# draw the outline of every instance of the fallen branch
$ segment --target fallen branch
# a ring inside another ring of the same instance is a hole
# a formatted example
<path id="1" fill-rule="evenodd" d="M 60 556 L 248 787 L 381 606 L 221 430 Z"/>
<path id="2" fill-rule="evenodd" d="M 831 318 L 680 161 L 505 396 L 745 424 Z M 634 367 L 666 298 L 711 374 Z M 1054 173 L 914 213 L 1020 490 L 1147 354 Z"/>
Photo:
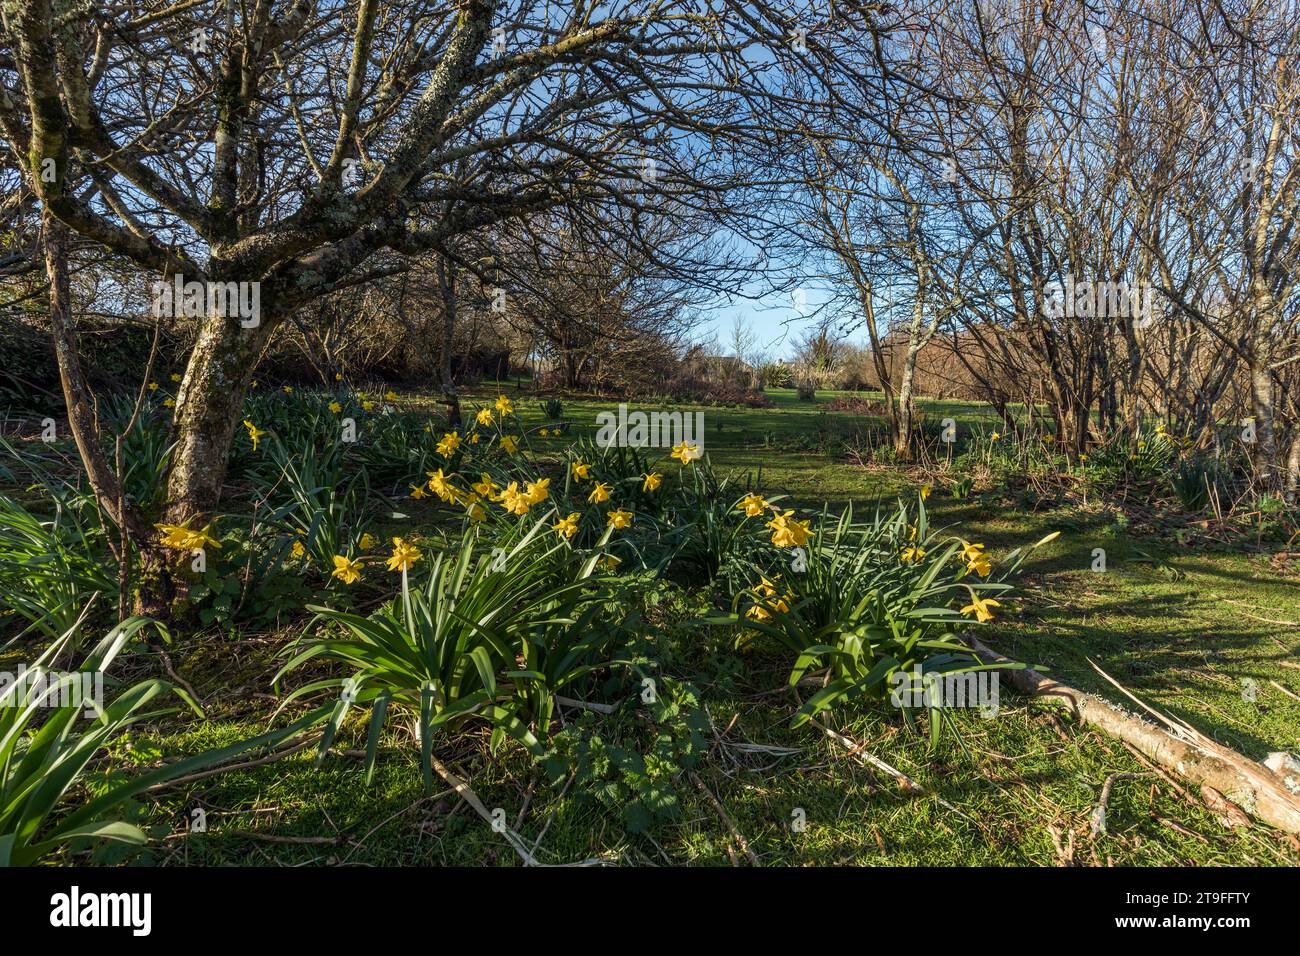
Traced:
<path id="1" fill-rule="evenodd" d="M 500 832 L 522 860 L 525 866 L 535 866 L 540 865 L 525 845 L 521 837 L 509 828 L 499 824 L 467 783 L 450 772 L 436 757 L 431 754 L 430 761 L 433 768 L 456 793 L 478 813 L 496 832 Z"/>
<path id="2" fill-rule="evenodd" d="M 1123 712 L 1110 702 L 1045 677 L 1031 669 L 1009 669 L 1002 672 L 1012 685 L 1026 694 L 1059 702 L 1082 724 L 1094 726 L 1127 743 L 1157 763 L 1198 785 L 1213 788 L 1255 817 L 1287 833 L 1300 834 L 1300 802 L 1287 791 L 1281 779 L 1270 770 L 1205 737 L 1190 726 L 1162 714 L 1128 695 L 1163 724 L 1164 728 Z M 976 654 L 987 663 L 1013 663 L 973 638 L 968 638 Z"/>
<path id="3" fill-rule="evenodd" d="M 1093 837 L 1107 834 L 1106 814 L 1111 793 L 1114 785 L 1118 780 L 1135 778 L 1140 775 L 1133 773 L 1111 773 L 1104 782 L 1098 804 L 1093 810 L 1091 818 L 1091 832 Z"/>

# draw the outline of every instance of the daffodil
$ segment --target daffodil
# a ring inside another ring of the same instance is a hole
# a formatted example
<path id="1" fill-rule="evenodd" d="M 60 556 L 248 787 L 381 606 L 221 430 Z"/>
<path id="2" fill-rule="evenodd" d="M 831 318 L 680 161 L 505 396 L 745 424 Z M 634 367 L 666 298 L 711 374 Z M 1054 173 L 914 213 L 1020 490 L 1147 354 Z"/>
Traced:
<path id="1" fill-rule="evenodd" d="M 417 500 L 421 500 L 428 496 L 423 485 L 411 485 L 411 497 Z"/>
<path id="2" fill-rule="evenodd" d="M 221 547 L 217 540 L 212 537 L 213 523 L 206 525 L 201 529 L 195 530 L 190 528 L 188 521 L 180 525 L 156 524 L 156 528 L 163 532 L 162 545 L 167 548 L 184 551 L 190 551 L 209 546 L 219 551 Z"/>
<path id="3" fill-rule="evenodd" d="M 918 563 L 924 558 L 926 551 L 920 547 L 914 546 L 907 546 L 901 550 L 901 557 L 904 562 L 913 563 Z"/>
<path id="4" fill-rule="evenodd" d="M 164 407 L 171 408 L 175 407 L 175 402 L 173 398 L 168 398 L 162 403 Z"/>
<path id="5" fill-rule="evenodd" d="M 478 411 L 476 418 L 478 424 L 488 426 L 492 424 L 494 420 L 492 412 L 490 409 L 484 408 Z"/>
<path id="6" fill-rule="evenodd" d="M 984 552 L 984 544 L 972 544 L 962 540 L 963 549 L 960 553 L 960 557 L 967 562 L 967 570 L 977 574 L 982 577 L 987 577 L 991 570 L 991 566 L 988 556 Z"/>
<path id="7" fill-rule="evenodd" d="M 775 514 L 771 520 L 767 522 L 765 526 L 772 529 L 772 543 L 778 547 L 801 547 L 806 543 L 810 535 L 810 530 L 807 522 L 801 522 L 793 518 L 793 511 L 787 511 L 780 514 Z"/>
<path id="8" fill-rule="evenodd" d="M 549 478 L 544 478 L 534 482 L 529 482 L 526 487 L 526 494 L 530 504 L 537 504 L 545 500 L 549 497 Z"/>
<path id="9" fill-rule="evenodd" d="M 612 487 L 605 483 L 598 483 L 588 497 L 588 502 L 593 503 L 602 503 L 609 500 Z"/>
<path id="10" fill-rule="evenodd" d="M 282 389 L 285 394 L 292 394 L 294 390 L 292 386 L 284 385 L 286 386 L 282 386 Z"/>
<path id="11" fill-rule="evenodd" d="M 337 414 L 342 411 L 342 404 L 336 401 L 332 401 L 334 402 L 329 403 L 328 408 L 332 413 Z"/>
<path id="12" fill-rule="evenodd" d="M 462 439 L 458 431 L 454 430 L 443 434 L 442 438 L 437 444 L 436 449 L 439 454 L 449 458 L 454 452 L 458 450 L 462 443 Z"/>
<path id="13" fill-rule="evenodd" d="M 653 472 L 643 476 L 642 492 L 653 492 L 658 490 L 661 486 L 663 476 L 659 473 Z"/>
<path id="14" fill-rule="evenodd" d="M 400 536 L 392 539 L 393 544 L 392 555 L 387 561 L 387 570 L 392 571 L 408 571 L 422 556 L 420 550 L 414 545 L 404 541 Z"/>
<path id="15" fill-rule="evenodd" d="M 513 406 L 511 400 L 507 397 L 503 395 L 499 395 L 495 402 L 495 408 L 502 417 L 509 415 L 513 412 Z"/>
<path id="16" fill-rule="evenodd" d="M 580 513 L 574 512 L 556 522 L 552 527 L 557 533 L 567 539 L 571 539 L 579 530 Z"/>
<path id="17" fill-rule="evenodd" d="M 375 546 L 376 540 L 372 534 L 368 532 L 364 532 L 361 537 L 358 544 L 359 548 L 363 551 L 369 551 Z"/>
<path id="18" fill-rule="evenodd" d="M 702 457 L 703 453 L 698 444 L 684 440 L 673 447 L 671 457 L 679 461 L 684 465 L 689 464 Z"/>
<path id="19" fill-rule="evenodd" d="M 920 490 L 920 497 L 923 502 L 928 499 L 932 492 L 932 486 L 929 484 L 923 484 Z"/>
<path id="20" fill-rule="evenodd" d="M 303 558 L 306 552 L 304 544 L 300 540 L 295 540 L 292 545 L 291 550 L 292 557 L 300 559 Z"/>
<path id="21" fill-rule="evenodd" d="M 999 602 L 993 599 L 981 599 L 972 592 L 971 599 L 972 603 L 962 608 L 960 613 L 968 615 L 974 613 L 979 623 L 987 623 L 995 618 L 991 608 L 1000 606 Z"/>
<path id="22" fill-rule="evenodd" d="M 481 481 L 472 485 L 473 490 L 478 494 L 486 498 L 494 497 L 498 491 L 498 487 L 487 473 L 481 473 Z"/>
<path id="23" fill-rule="evenodd" d="M 633 519 L 633 513 L 622 509 L 611 510 L 607 514 L 607 525 L 617 530 L 630 527 Z"/>
<path id="24" fill-rule="evenodd" d="M 368 412 L 372 412 L 375 407 L 375 402 L 368 400 L 362 401 L 362 407 L 364 411 Z"/>
<path id="25" fill-rule="evenodd" d="M 577 481 L 588 480 L 591 476 L 591 465 L 578 460 L 571 463 L 571 473 L 573 480 Z"/>
<path id="26" fill-rule="evenodd" d="M 549 433 L 548 429 L 544 428 L 540 428 L 538 432 L 539 437 L 548 437 Z"/>
<path id="27" fill-rule="evenodd" d="M 478 444 L 480 439 L 480 435 L 476 432 L 470 435 L 469 440 L 470 444 Z"/>
<path id="28" fill-rule="evenodd" d="M 398 396 L 396 392 L 390 389 L 384 393 L 384 400 L 391 402 L 398 400 Z"/>
<path id="29" fill-rule="evenodd" d="M 458 432 L 454 431 L 445 434 L 440 442 L 436 445 L 436 450 L 438 454 L 446 458 L 451 457 L 461 445 L 461 438 Z"/>
<path id="30" fill-rule="evenodd" d="M 769 506 L 768 502 L 760 495 L 755 493 L 749 493 L 736 506 L 737 510 L 743 510 L 747 517 L 756 517 L 761 515 L 766 511 Z"/>
<path id="31" fill-rule="evenodd" d="M 335 382 L 341 382 L 343 378 L 343 374 L 335 372 L 334 377 Z"/>
<path id="32" fill-rule="evenodd" d="M 254 451 L 256 451 L 260 441 L 267 433 L 263 430 L 257 428 L 250 420 L 246 419 L 242 422 L 248 432 Z"/>
<path id="33" fill-rule="evenodd" d="M 361 565 L 359 561 L 354 561 L 342 555 L 334 555 L 332 559 L 334 566 L 331 575 L 349 585 L 354 583 L 361 578 Z"/>
<path id="34" fill-rule="evenodd" d="M 1001 436 L 996 430 L 990 436 L 991 441 L 998 441 Z"/>
<path id="35" fill-rule="evenodd" d="M 484 520 L 487 515 L 486 509 L 477 500 L 469 503 L 467 513 L 471 520 L 476 522 Z"/>
<path id="36" fill-rule="evenodd" d="M 170 380 L 174 383 L 179 383 L 181 380 L 181 376 L 175 372 L 170 375 Z"/>
<path id="37" fill-rule="evenodd" d="M 518 439 L 514 436 L 502 436 L 500 444 L 502 448 L 509 454 L 514 455 L 518 450 Z"/>
<path id="38" fill-rule="evenodd" d="M 150 382 L 148 385 L 148 390 L 152 392 L 157 390 L 160 387 L 158 383 L 154 382 Z"/>
<path id="39" fill-rule="evenodd" d="M 427 472 L 428 480 L 427 487 L 437 495 L 442 501 L 450 503 L 455 500 L 457 491 L 449 480 L 451 476 L 444 475 L 443 471 L 440 467 L 437 471 Z"/>
<path id="40" fill-rule="evenodd" d="M 518 482 L 512 482 L 496 497 L 499 503 L 509 513 L 517 515 L 526 514 L 530 508 L 532 503 L 526 491 L 519 491 Z"/>

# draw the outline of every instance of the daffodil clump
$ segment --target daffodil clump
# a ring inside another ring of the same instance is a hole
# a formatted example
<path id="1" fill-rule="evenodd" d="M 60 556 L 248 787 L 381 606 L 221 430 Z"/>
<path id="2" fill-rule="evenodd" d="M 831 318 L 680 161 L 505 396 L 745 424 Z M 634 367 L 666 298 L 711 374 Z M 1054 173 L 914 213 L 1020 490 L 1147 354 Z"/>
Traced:
<path id="1" fill-rule="evenodd" d="M 757 581 L 735 595 L 733 616 L 717 621 L 744 625 L 736 644 L 746 646 L 757 636 L 769 637 L 794 656 L 790 685 L 816 674 L 821 689 L 806 700 L 795 717 L 796 725 L 859 696 L 889 701 L 891 674 L 939 670 L 947 674 L 977 669 L 983 665 L 961 636 L 970 627 L 997 623 L 1013 587 L 1007 581 L 1030 551 L 1055 539 L 1055 532 L 1024 551 L 1018 549 L 996 563 L 984 544 L 931 531 L 921 492 L 914 508 L 902 505 L 891 515 L 879 515 L 865 523 L 854 522 L 851 508 L 836 520 L 823 517 L 821 524 L 802 521 L 751 492 L 734 505 L 748 517 L 769 516 L 765 524 L 777 549 L 798 549 L 797 559 L 759 569 Z"/>

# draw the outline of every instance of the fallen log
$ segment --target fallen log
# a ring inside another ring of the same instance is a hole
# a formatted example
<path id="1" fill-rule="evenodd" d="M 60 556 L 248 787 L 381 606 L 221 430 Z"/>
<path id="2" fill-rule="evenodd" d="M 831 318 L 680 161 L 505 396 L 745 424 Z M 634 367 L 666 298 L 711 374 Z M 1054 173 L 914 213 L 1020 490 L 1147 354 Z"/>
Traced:
<path id="1" fill-rule="evenodd" d="M 1160 721 L 1163 727 L 1127 713 L 1108 701 L 1047 678 L 1030 668 L 1002 670 L 1001 675 L 1019 690 L 1031 696 L 1053 700 L 1069 710 L 1080 724 L 1093 726 L 1129 744 L 1156 763 L 1205 788 L 1211 788 L 1253 816 L 1289 834 L 1300 834 L 1300 800 L 1288 792 L 1282 779 L 1271 770 L 1206 737 L 1189 726 L 1175 720 L 1131 698 Z M 1014 663 L 976 640 L 966 637 L 974 652 L 987 663 Z"/>

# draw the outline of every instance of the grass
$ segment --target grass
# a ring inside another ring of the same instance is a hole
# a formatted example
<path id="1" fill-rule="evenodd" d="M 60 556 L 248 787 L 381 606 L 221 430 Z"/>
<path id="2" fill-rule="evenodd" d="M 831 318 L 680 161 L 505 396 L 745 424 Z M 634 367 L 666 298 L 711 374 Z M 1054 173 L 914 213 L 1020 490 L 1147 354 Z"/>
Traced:
<path id="1" fill-rule="evenodd" d="M 698 687 L 710 721 L 706 758 L 676 781 L 682 804 L 676 818 L 640 834 L 628 833 L 619 814 L 576 789 L 549 784 L 516 746 L 490 757 L 485 735 L 469 734 L 438 754 L 531 842 L 541 862 L 610 861 L 664 865 L 727 865 L 744 857 L 705 789 L 714 796 L 762 863 L 786 865 L 1298 865 L 1300 843 L 1263 827 L 1229 829 L 1183 784 L 1155 771 L 1114 739 L 1073 725 L 1044 706 L 1005 692 L 997 719 L 957 713 L 968 751 L 947 740 L 936 753 L 890 711 L 861 704 L 831 718 L 836 729 L 923 784 L 928 794 L 902 794 L 889 779 L 860 765 L 816 728 L 789 729 L 796 703 L 784 685 L 789 661 L 759 641 L 744 653 L 731 650 L 726 635 L 698 627 L 689 595 L 666 599 L 657 619 L 665 672 Z M 938 493 L 929 500 L 933 525 L 955 524 L 995 552 L 1063 529 L 1026 567 L 1026 596 L 980 637 L 1008 655 L 1049 667 L 1054 677 L 1116 700 L 1123 698 L 1094 671 L 1091 661 L 1147 701 L 1257 760 L 1274 750 L 1300 750 L 1300 704 L 1269 682 L 1300 692 L 1300 671 L 1286 667 L 1300 645 L 1300 594 L 1295 573 L 1255 554 L 1189 550 L 1161 537 L 1140 538 L 1104 510 L 1062 506 L 1031 512 L 996 490 L 961 502 Z M 158 864 L 515 865 L 518 860 L 504 840 L 450 792 L 424 798 L 418 756 L 403 727 L 386 730 L 375 782 L 366 788 L 358 757 L 335 751 L 317 767 L 312 750 L 157 793 L 139 808 L 140 821 L 158 836 L 142 860 Z M 827 436 L 848 434 L 868 423 L 818 408 L 831 394 L 800 403 L 792 392 L 774 391 L 772 409 L 704 408 L 708 455 L 721 470 L 762 470 L 764 487 L 813 508 L 915 493 L 917 479 L 901 470 L 850 466 Z M 268 684 L 292 630 L 231 643 L 224 634 L 194 637 L 179 667 L 207 702 L 210 719 L 158 727 L 115 754 L 114 764 L 145 763 L 260 733 L 274 705 Z M 595 431 L 595 415 L 617 403 L 565 400 L 571 435 L 535 444 L 543 452 Z M 962 403 L 926 403 L 926 414 L 978 425 L 988 410 Z M 1115 783 L 1104 834 L 1094 834 L 1090 820 L 1108 775 L 1137 774 Z M 339 746 L 345 751 L 364 747 L 364 726 L 349 720 Z M 207 833 L 185 833 L 185 823 L 199 806 L 207 812 Z M 519 410 L 527 424 L 544 424 L 539 404 L 527 402 Z M 1091 570 L 1097 547 L 1106 549 L 1107 571 Z M 427 397 L 411 396 L 402 404 L 435 407 Z"/>

